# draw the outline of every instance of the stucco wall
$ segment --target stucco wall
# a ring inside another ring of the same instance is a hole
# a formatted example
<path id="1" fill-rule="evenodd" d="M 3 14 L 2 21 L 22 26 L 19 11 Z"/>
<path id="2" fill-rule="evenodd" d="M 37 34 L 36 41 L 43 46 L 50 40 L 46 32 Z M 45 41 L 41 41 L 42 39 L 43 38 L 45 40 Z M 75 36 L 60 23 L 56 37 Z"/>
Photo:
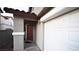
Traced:
<path id="1" fill-rule="evenodd" d="M 23 32 L 24 30 L 24 20 L 21 18 L 16 18 L 15 16 L 14 21 L 14 31 L 17 32 Z"/>
<path id="2" fill-rule="evenodd" d="M 24 35 L 21 35 L 17 34 L 19 35 L 14 35 L 14 50 L 17 51 L 21 51 L 22 50 L 23 52 L 24 48 Z M 15 34 L 17 32 L 24 32 L 24 20 L 21 18 L 16 18 L 15 16 L 14 21 L 14 30 Z"/>
<path id="3" fill-rule="evenodd" d="M 77 11 L 74 11 L 68 14 L 62 16 L 55 19 L 53 19 L 49 21 L 44 24 L 44 49 L 45 51 L 56 50 L 79 50 L 79 10 L 75 10 Z"/>
<path id="4" fill-rule="evenodd" d="M 39 20 L 36 28 L 36 42 L 38 46 L 41 50 L 44 50 L 44 46 L 43 35 L 43 23 L 40 23 Z"/>

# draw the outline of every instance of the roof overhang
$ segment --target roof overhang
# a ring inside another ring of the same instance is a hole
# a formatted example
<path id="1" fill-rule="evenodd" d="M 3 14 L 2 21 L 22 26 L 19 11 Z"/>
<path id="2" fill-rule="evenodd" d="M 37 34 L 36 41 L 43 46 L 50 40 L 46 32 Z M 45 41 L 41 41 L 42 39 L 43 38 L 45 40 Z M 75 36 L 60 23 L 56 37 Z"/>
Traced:
<path id="1" fill-rule="evenodd" d="M 45 15 L 39 20 L 42 22 L 46 22 L 53 19 L 63 15 L 68 13 L 77 9 L 79 9 L 78 7 L 56 7 L 53 9 Z"/>

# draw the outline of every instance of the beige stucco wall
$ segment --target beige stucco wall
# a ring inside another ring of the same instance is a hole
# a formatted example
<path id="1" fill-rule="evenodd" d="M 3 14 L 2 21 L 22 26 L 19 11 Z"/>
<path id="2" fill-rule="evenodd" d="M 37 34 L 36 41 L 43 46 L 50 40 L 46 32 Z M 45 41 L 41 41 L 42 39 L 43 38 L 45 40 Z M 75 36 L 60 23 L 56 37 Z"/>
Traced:
<path id="1" fill-rule="evenodd" d="M 41 50 L 44 50 L 44 46 L 43 33 L 43 23 L 40 23 L 38 20 L 38 23 L 36 27 L 36 42 L 38 46 Z"/>
<path id="2" fill-rule="evenodd" d="M 23 35 L 17 34 L 19 35 L 14 35 L 14 50 L 17 51 L 23 51 L 24 49 L 24 35 Z M 23 33 L 24 31 L 24 20 L 21 18 L 16 18 L 15 16 L 14 21 L 14 32 L 17 33 L 18 32 L 19 34 L 19 32 Z"/>
<path id="3" fill-rule="evenodd" d="M 17 32 L 24 32 L 24 20 L 21 18 L 19 18 L 15 17 L 14 20 L 14 31 Z"/>

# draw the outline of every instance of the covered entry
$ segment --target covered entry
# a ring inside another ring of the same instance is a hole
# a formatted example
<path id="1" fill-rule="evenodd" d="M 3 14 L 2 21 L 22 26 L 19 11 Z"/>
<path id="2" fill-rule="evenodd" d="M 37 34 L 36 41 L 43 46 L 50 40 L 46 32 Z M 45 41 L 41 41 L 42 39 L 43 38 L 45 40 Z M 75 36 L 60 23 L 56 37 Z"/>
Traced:
<path id="1" fill-rule="evenodd" d="M 24 39 L 26 43 L 29 43 L 36 42 L 36 25 L 37 21 L 30 21 L 24 20 L 24 29 L 25 35 Z"/>

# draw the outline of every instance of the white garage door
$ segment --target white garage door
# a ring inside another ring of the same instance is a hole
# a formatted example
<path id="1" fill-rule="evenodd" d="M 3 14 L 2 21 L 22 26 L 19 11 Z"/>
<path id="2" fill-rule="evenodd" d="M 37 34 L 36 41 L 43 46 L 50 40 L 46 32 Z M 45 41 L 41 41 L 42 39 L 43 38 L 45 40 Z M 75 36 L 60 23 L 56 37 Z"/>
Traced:
<path id="1" fill-rule="evenodd" d="M 62 16 L 60 17 L 47 22 L 44 24 L 44 49 L 47 50 L 79 50 L 79 10 L 77 10 L 75 11 L 70 13 Z"/>

